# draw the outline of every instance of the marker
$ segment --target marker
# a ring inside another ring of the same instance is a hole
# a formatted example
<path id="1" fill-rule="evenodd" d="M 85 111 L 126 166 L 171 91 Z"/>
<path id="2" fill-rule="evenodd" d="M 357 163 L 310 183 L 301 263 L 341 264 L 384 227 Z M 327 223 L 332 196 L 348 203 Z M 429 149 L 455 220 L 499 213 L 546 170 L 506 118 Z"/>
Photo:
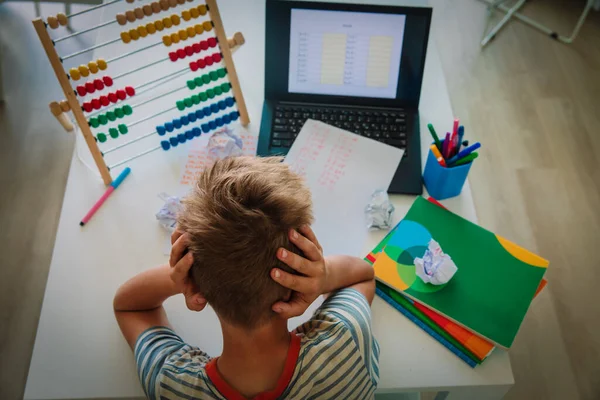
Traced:
<path id="1" fill-rule="evenodd" d="M 454 121 L 452 135 L 453 138 L 458 134 L 459 120 L 458 118 L 455 118 Z"/>
<path id="2" fill-rule="evenodd" d="M 454 167 L 470 163 L 478 157 L 478 153 L 476 152 L 474 152 L 459 160 L 454 164 L 450 167 Z"/>
<path id="3" fill-rule="evenodd" d="M 432 144 L 430 148 L 432 152 L 436 158 L 438 162 L 441 166 L 446 167 L 446 163 L 439 150 L 436 146 L 435 144 Z"/>
<path id="4" fill-rule="evenodd" d="M 459 119 L 455 117 L 454 121 L 451 136 L 450 148 L 447 150 L 449 151 L 448 158 L 452 157 L 455 153 L 457 143 L 456 141 L 458 133 Z"/>
<path id="5" fill-rule="evenodd" d="M 461 151 L 456 155 L 450 159 L 448 161 L 448 165 L 450 165 L 454 163 L 460 159 L 465 157 L 476 150 L 481 147 L 481 143 L 477 142 L 476 143 L 466 148 Z"/>
<path id="6" fill-rule="evenodd" d="M 102 205 L 106 200 L 119 186 L 126 177 L 127 177 L 131 170 L 128 166 L 120 174 L 108 187 L 106 191 L 99 200 L 95 203 L 87 214 L 83 218 L 80 223 L 80 226 L 84 226 L 91 218 Z"/>
<path id="7" fill-rule="evenodd" d="M 434 129 L 433 125 L 430 122 L 427 126 L 432 137 L 438 150 L 442 149 L 442 146 L 438 136 Z"/>
<path id="8" fill-rule="evenodd" d="M 449 149 L 451 145 L 450 140 L 451 135 L 449 134 L 451 133 L 447 132 L 445 138 L 443 145 L 443 155 L 445 159 L 448 159 L 449 157 Z"/>
<path id="9" fill-rule="evenodd" d="M 459 149 L 461 144 L 462 144 L 464 135 L 464 126 L 462 125 L 461 124 L 458 128 L 458 145 Z"/>

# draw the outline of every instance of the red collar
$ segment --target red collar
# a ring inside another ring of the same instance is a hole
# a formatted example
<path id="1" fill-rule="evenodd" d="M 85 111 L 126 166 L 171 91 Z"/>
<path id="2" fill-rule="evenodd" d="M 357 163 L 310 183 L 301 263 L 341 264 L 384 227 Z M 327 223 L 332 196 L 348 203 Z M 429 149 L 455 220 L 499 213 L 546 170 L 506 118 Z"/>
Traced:
<path id="1" fill-rule="evenodd" d="M 283 372 L 279 378 L 275 389 L 271 391 L 260 393 L 251 400 L 269 400 L 278 398 L 285 390 L 288 386 L 292 378 L 299 355 L 300 349 L 300 337 L 290 332 L 291 340 Z M 242 396 L 239 392 L 230 386 L 223 378 L 217 368 L 217 357 L 211 360 L 205 367 L 206 372 L 209 378 L 222 395 L 231 400 L 246 400 L 246 397 Z"/>

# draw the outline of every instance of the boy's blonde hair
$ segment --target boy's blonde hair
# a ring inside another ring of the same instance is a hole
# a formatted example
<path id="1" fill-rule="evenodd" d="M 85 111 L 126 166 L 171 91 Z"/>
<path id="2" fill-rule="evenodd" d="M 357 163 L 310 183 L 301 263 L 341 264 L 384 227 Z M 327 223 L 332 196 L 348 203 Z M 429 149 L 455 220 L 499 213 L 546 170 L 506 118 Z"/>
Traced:
<path id="1" fill-rule="evenodd" d="M 289 242 L 288 231 L 313 222 L 311 194 L 300 177 L 278 158 L 236 157 L 216 161 L 214 165 L 200 173 L 191 194 L 183 200 L 183 210 L 178 219 L 179 227 L 192 236 L 189 250 L 193 253 L 194 263 L 191 271 L 194 283 L 220 317 L 231 323 L 249 328 L 255 327 L 265 322 L 274 315 L 270 307 L 276 302 L 284 298 L 290 292 L 273 281 L 270 275 L 271 269 L 276 266 L 287 271 L 292 271 L 275 257 L 280 246 L 300 254 L 298 249 Z"/>

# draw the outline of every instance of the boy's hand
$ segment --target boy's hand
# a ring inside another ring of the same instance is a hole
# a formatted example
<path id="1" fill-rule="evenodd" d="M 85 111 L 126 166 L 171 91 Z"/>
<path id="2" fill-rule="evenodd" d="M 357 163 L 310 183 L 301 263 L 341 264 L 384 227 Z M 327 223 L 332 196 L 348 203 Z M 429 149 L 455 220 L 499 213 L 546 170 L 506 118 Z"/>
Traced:
<path id="1" fill-rule="evenodd" d="M 291 242 L 304 252 L 305 258 L 281 248 L 277 252 L 278 259 L 302 275 L 294 275 L 277 268 L 271 269 L 271 277 L 279 284 L 293 291 L 290 300 L 286 302 L 281 301 L 274 304 L 271 308 L 284 318 L 289 318 L 302 315 L 312 302 L 323 293 L 326 286 L 328 270 L 321 247 L 312 230 L 309 226 L 303 226 L 300 230 L 300 234 L 294 230 L 290 230 L 289 235 Z"/>
<path id="2" fill-rule="evenodd" d="M 193 263 L 193 258 L 191 253 L 186 253 L 189 240 L 189 235 L 178 230 L 172 233 L 171 240 L 172 246 L 169 263 L 171 270 L 170 276 L 176 287 L 184 296 L 188 309 L 195 311 L 202 311 L 206 305 L 206 300 L 199 292 L 190 278 L 189 273 Z"/>

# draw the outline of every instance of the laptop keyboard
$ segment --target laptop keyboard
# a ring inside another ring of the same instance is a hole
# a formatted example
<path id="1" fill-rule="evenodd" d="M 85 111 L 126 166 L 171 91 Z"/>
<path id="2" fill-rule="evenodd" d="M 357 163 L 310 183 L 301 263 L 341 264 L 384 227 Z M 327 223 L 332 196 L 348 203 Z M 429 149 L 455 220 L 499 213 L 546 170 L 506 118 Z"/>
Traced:
<path id="1" fill-rule="evenodd" d="M 271 146 L 289 148 L 300 131 L 307 119 L 314 119 L 345 130 L 406 150 L 407 144 L 407 137 L 406 114 L 403 110 L 383 111 L 353 109 L 347 109 L 336 107 L 318 107 L 291 105 L 278 105 L 275 109 L 275 115 L 273 122 L 271 140 Z M 404 158 L 407 155 L 405 150 Z"/>

